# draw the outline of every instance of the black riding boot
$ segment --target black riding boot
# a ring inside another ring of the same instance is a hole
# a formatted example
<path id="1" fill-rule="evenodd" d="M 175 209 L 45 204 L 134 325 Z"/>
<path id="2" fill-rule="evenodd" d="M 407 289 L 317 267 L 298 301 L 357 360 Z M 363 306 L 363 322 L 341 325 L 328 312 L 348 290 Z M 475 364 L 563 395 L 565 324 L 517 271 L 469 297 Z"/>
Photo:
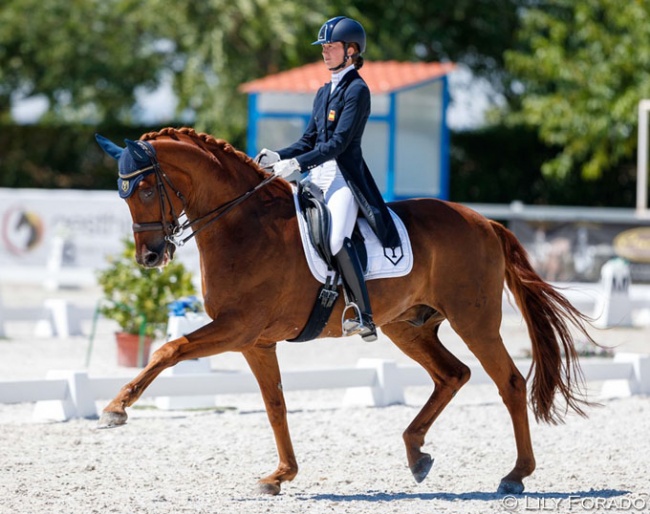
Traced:
<path id="1" fill-rule="evenodd" d="M 360 334 L 365 341 L 377 341 L 376 329 L 372 317 L 372 313 L 362 268 L 355 248 L 350 239 L 346 237 L 342 249 L 334 256 L 347 291 L 352 301 L 345 307 L 342 323 L 344 336 Z M 350 307 L 355 311 L 354 317 L 345 319 L 345 314 Z"/>

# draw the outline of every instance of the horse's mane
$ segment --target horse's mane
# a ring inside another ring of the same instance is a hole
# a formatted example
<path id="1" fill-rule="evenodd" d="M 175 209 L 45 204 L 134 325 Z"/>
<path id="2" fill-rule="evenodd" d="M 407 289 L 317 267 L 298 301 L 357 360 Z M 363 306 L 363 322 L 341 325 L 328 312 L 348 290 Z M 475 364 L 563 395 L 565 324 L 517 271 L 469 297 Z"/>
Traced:
<path id="1" fill-rule="evenodd" d="M 216 138 L 208 134 L 202 133 L 198 133 L 193 129 L 188 127 L 178 128 L 167 127 L 155 132 L 149 132 L 142 135 L 140 139 L 144 141 L 150 140 L 154 140 L 161 137 L 167 137 L 174 140 L 180 140 L 179 135 L 185 136 L 198 146 L 216 155 L 223 153 L 229 154 L 234 156 L 242 162 L 248 165 L 257 171 L 260 176 L 265 176 L 265 172 L 247 155 L 243 152 L 236 149 L 228 142 L 224 140 Z"/>

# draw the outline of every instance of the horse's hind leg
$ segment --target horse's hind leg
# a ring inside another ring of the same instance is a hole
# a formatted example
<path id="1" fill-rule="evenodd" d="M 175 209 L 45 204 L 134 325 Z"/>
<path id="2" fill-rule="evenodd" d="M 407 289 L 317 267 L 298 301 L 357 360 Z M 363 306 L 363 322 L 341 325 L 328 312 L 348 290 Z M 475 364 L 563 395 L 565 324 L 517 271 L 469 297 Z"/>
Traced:
<path id="1" fill-rule="evenodd" d="M 416 327 L 407 322 L 392 323 L 382 326 L 382 331 L 407 355 L 423 366 L 431 377 L 435 385 L 434 390 L 427 402 L 405 431 L 403 437 L 405 443 L 408 463 L 415 480 L 419 483 L 426 477 L 431 468 L 433 461 L 430 455 L 422 452 L 426 434 L 433 423 L 457 392 L 470 379 L 470 370 L 443 346 L 438 337 L 439 321 L 432 320 L 422 326 Z"/>
<path id="2" fill-rule="evenodd" d="M 259 489 L 260 493 L 276 495 L 280 493 L 282 482 L 291 480 L 298 474 L 298 467 L 289 432 L 287 418 L 287 412 L 282 388 L 281 377 L 276 354 L 276 344 L 254 348 L 242 352 L 258 382 L 266 408 L 267 413 L 274 435 L 279 458 L 279 463 L 276 471 L 259 481 Z"/>
<path id="3" fill-rule="evenodd" d="M 535 468 L 535 461 L 530 434 L 527 410 L 526 381 L 513 362 L 502 341 L 497 323 L 487 323 L 480 325 L 480 330 L 476 329 L 476 333 L 470 330 L 463 331 L 460 327 L 453 327 L 479 361 L 487 373 L 495 383 L 512 420 L 517 451 L 517 458 L 514 469 L 500 481 L 498 492 L 502 494 L 518 494 L 524 491 L 523 479 L 531 474 Z"/>

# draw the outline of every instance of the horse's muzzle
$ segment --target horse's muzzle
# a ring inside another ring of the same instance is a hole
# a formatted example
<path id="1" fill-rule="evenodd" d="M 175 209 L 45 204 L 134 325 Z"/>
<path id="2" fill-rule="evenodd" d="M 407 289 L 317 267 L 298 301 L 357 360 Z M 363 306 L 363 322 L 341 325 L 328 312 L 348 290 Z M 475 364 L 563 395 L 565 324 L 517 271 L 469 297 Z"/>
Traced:
<path id="1" fill-rule="evenodd" d="M 168 262 L 172 260 L 175 249 L 174 245 L 167 242 L 163 242 L 153 249 L 143 244 L 140 251 L 136 253 L 136 261 L 141 265 L 148 268 L 163 267 L 168 264 Z"/>

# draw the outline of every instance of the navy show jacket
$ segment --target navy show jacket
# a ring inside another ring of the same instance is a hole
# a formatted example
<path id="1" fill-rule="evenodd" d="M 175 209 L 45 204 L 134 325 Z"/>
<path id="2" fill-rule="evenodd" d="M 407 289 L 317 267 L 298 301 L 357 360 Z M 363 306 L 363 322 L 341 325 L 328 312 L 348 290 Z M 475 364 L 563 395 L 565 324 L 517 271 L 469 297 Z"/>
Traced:
<path id="1" fill-rule="evenodd" d="M 334 91 L 330 94 L 331 84 L 327 83 L 319 89 L 316 95 L 310 120 L 302 137 L 294 144 L 277 151 L 282 159 L 296 158 L 303 171 L 309 170 L 327 161 L 335 159 L 360 208 L 361 212 L 386 249 L 400 247 L 399 235 L 378 188 L 362 155 L 361 142 L 364 129 L 370 113 L 370 90 L 355 68 L 344 75 Z"/>

